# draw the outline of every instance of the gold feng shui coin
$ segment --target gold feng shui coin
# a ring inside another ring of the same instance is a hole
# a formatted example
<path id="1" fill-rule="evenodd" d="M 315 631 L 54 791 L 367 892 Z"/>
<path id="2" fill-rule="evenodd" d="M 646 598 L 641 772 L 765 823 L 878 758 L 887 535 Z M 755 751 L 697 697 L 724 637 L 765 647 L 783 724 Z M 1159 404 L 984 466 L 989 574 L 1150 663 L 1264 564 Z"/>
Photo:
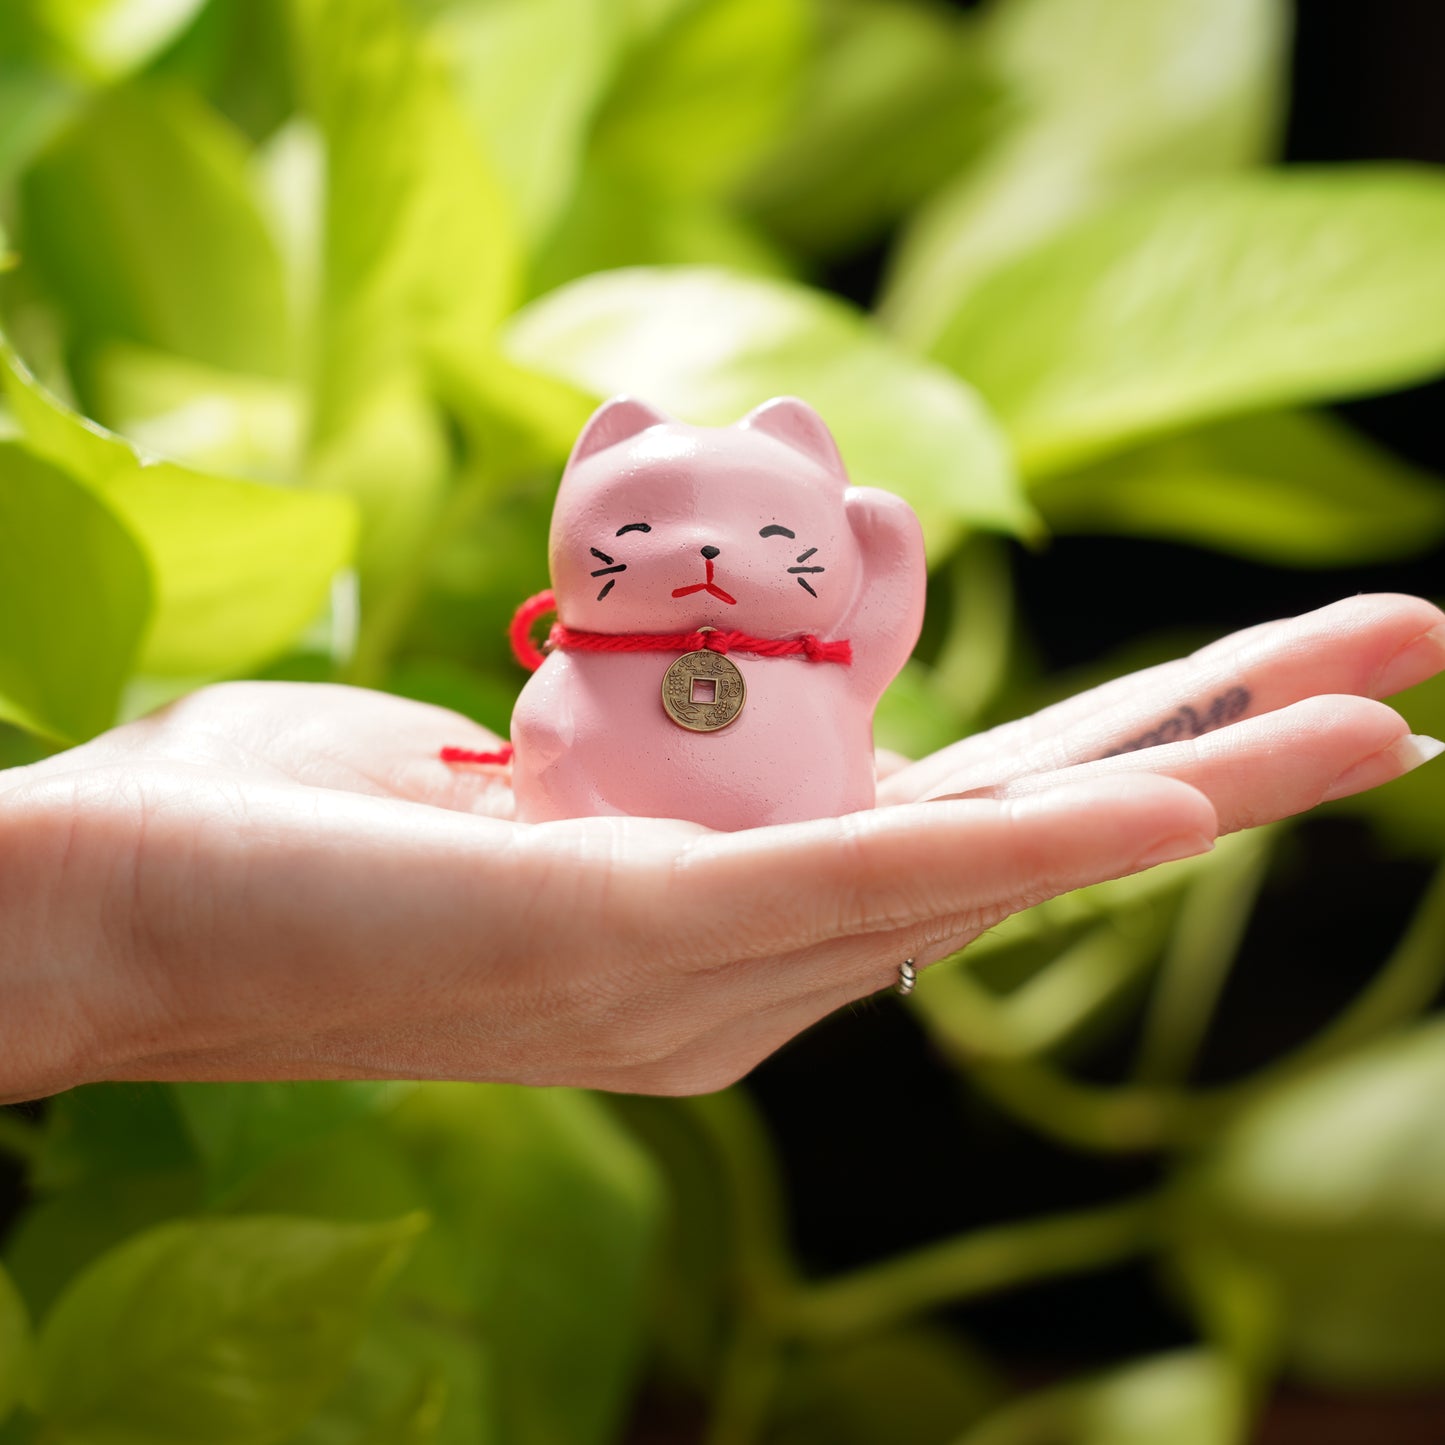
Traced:
<path id="1" fill-rule="evenodd" d="M 671 719 L 686 730 L 710 732 L 725 728 L 739 716 L 746 699 L 746 689 L 741 671 L 728 657 L 705 649 L 684 654 L 671 664 L 663 677 L 661 693 L 663 707 Z"/>

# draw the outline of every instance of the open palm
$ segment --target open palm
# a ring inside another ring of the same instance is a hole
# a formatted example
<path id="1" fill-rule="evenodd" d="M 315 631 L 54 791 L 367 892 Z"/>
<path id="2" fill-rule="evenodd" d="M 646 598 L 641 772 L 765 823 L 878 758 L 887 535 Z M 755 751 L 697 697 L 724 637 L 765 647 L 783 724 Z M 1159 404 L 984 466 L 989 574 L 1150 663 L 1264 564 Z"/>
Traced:
<path id="1" fill-rule="evenodd" d="M 1208 849 L 1215 834 L 1264 823 L 1394 778 L 1431 754 L 1381 698 L 1445 667 L 1445 615 L 1418 599 L 1377 595 L 1233 635 L 1189 658 L 1123 679 L 910 764 L 886 764 L 875 811 L 724 835 L 678 820 L 609 817 L 515 825 L 505 772 L 445 767 L 441 747 L 491 748 L 499 740 L 455 713 L 381 694 L 316 684 L 222 684 L 43 763 L 0 775 L 0 946 L 9 990 L 0 1095 L 14 1100 L 104 1078 L 456 1077 L 678 1093 L 719 1088 L 829 1011 L 892 982 L 904 957 L 935 962 L 1020 908 L 1072 889 Z"/>

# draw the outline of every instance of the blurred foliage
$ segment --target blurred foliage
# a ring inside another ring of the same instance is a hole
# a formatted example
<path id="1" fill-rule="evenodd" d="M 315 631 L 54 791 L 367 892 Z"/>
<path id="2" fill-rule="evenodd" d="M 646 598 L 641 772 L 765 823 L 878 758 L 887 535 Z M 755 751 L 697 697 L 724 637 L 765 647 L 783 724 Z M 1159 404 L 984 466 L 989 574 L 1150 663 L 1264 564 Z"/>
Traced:
<path id="1" fill-rule="evenodd" d="M 128 1239 L 79 1274 L 48 1313 L 36 1346 L 35 1410 L 69 1440 L 102 1442 L 116 1439 L 246 1441 L 279 1437 L 313 1415 L 321 1401 L 341 1380 L 376 1289 L 394 1270 L 423 1221 L 414 1217 L 383 1225 L 337 1224 L 259 1215 L 243 1219 L 170 1220 Z"/>
<path id="2" fill-rule="evenodd" d="M 922 752 L 1058 693 L 1031 665 L 1001 538 L 1082 532 L 1164 538 L 1297 569 L 1399 560 L 1445 538 L 1445 487 L 1309 407 L 1426 378 L 1445 367 L 1445 176 L 1422 168 L 1273 168 L 1290 23 L 1283 0 L 996 0 L 971 13 L 915 0 L 5 0 L 0 29 L 0 764 L 26 762 L 208 680 L 243 675 L 355 680 L 459 708 L 502 730 L 518 684 L 501 636 L 510 605 L 543 584 L 550 493 L 577 427 L 600 397 L 631 389 L 693 422 L 725 422 L 777 392 L 801 393 L 832 422 L 853 478 L 903 493 L 923 518 L 933 567 L 928 636 L 879 711 L 880 742 Z M 712 1444 L 890 1441 L 890 1445 L 1235 1445 L 1279 1373 L 1340 1387 L 1445 1383 L 1440 1025 L 1421 1022 L 1445 975 L 1445 872 L 1359 997 L 1316 1037 L 1247 1079 L 1201 1086 L 1196 1062 L 1285 829 L 1227 840 L 1212 856 L 1059 899 L 1010 920 L 919 990 L 915 1014 L 941 1053 L 1014 1120 L 1075 1150 L 1157 1155 L 1161 1189 L 1078 1214 L 1003 1223 L 821 1281 L 798 1266 L 771 1146 L 742 1092 L 679 1102 L 457 1085 L 93 1086 L 55 1100 L 41 1123 L 0 1111 L 0 1147 L 24 1164 L 29 1191 L 0 1270 L 0 1442 L 91 1445 L 600 1445 L 622 1439 L 637 1396 L 688 1401 Z M 1158 1260 L 1195 1325 L 1197 1347 L 1012 1400 L 1000 1370 L 930 1312 L 1007 1287 L 1138 1256 Z M 1445 771 L 1342 805 L 1403 855 L 1445 856 Z M 819 288 L 828 268 L 892 238 L 883 295 L 870 315 Z M 1102 1038 L 1135 1046 L 1134 1076 L 1103 1084 L 1075 1067 Z M 1406 701 L 1417 729 L 1445 734 L 1445 684 Z M 1099 675 L 1170 654 L 1170 639 L 1146 636 Z"/>
<path id="3" fill-rule="evenodd" d="M 1161 1357 L 1123 1368 L 1100 1379 L 1044 1392 L 998 1414 L 978 1430 L 967 1435 L 961 1445 L 1129 1445 L 1210 1445 L 1241 1438 L 1245 1425 L 1244 1390 L 1226 1362 L 1203 1351 Z"/>

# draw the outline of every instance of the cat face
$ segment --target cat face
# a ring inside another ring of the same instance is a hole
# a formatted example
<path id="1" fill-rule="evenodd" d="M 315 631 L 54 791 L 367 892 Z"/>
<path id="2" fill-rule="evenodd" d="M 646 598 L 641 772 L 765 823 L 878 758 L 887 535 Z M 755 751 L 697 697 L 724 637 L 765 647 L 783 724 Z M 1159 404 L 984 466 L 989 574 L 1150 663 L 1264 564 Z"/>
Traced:
<path id="1" fill-rule="evenodd" d="M 861 559 L 845 510 L 846 477 L 827 429 L 813 411 L 792 398 L 770 402 L 730 428 L 701 428 L 678 423 L 635 401 L 622 399 L 605 404 L 583 431 L 559 489 L 551 531 L 551 571 L 561 621 L 574 628 L 612 633 L 689 631 L 705 625 L 778 637 L 804 632 L 826 635 L 848 612 L 861 581 Z"/>

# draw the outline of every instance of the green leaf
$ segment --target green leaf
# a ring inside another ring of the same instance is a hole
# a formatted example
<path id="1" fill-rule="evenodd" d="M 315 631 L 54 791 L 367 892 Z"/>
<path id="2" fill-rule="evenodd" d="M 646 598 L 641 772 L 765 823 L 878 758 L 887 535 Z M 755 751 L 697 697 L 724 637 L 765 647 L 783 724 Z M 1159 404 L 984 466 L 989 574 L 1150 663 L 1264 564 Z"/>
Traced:
<path id="1" fill-rule="evenodd" d="M 80 741 L 105 729 L 113 721 L 124 682 L 132 669 L 152 610 L 152 580 L 146 558 L 132 533 L 101 498 L 63 472 L 13 442 L 0 442 L 0 618 L 0 718 L 61 741 Z"/>
<path id="2" fill-rule="evenodd" d="M 639 1360 L 641 1295 L 658 1217 L 658 1183 L 650 1162 L 594 1100 L 572 1091 L 438 1084 L 420 1086 L 387 1120 L 426 1188 L 435 1215 L 438 1245 L 450 1241 L 454 1271 L 496 1365 L 498 1438 L 512 1445 L 604 1445 L 614 1439 Z"/>
<path id="3" fill-rule="evenodd" d="M 11 725 L 0 723 L 0 769 L 23 766 L 45 759 L 57 750 L 55 746 L 36 736 Z"/>
<path id="4" fill-rule="evenodd" d="M 177 1221 L 131 1239 L 96 1262 L 72 1285 L 47 1318 L 39 1343 L 38 1403 L 42 1414 L 74 1445 L 267 1445 L 308 1417 L 343 1376 L 376 1293 L 401 1263 L 424 1221 L 415 1215 L 387 1225 L 345 1225 L 278 1217 Z"/>
<path id="5" fill-rule="evenodd" d="M 943 1330 L 914 1327 L 806 1356 L 788 1371 L 776 1410 L 776 1433 L 768 1435 L 773 1445 L 879 1445 L 950 1445 L 996 1401 L 1000 1387 L 979 1359 Z"/>
<path id="6" fill-rule="evenodd" d="M 980 59 L 976 27 L 934 0 L 831 0 L 820 7 L 822 33 L 794 116 L 773 149 L 741 187 L 740 202 L 775 235 L 812 255 L 833 256 L 858 250 L 957 169 L 979 146 L 988 126 L 990 86 Z"/>
<path id="7" fill-rule="evenodd" d="M 483 346 L 514 295 L 517 254 L 511 219 L 494 176 L 460 111 L 443 62 L 417 35 L 398 0 L 292 0 L 300 74 L 326 145 L 327 165 L 319 432 L 323 434 L 379 384 L 391 384 L 397 371 L 409 376 L 423 348 L 439 338 L 453 347 Z"/>
<path id="8" fill-rule="evenodd" d="M 651 1162 L 593 1099 L 571 1091 L 423 1083 L 394 1109 L 338 1131 L 312 1147 L 277 1160 L 246 1186 L 237 1205 L 348 1218 L 372 1218 L 376 1211 L 424 1207 L 435 1221 L 397 1280 L 393 1303 L 378 1312 L 348 1383 L 291 1445 L 351 1445 L 359 1424 L 402 1410 L 428 1365 L 441 1365 L 449 1391 L 436 1436 L 440 1444 L 602 1445 L 613 1440 L 637 1363 L 642 1297 L 658 1224 L 659 1186 Z"/>
<path id="9" fill-rule="evenodd" d="M 654 190 L 647 183 L 615 174 L 595 160 L 584 169 L 561 221 L 533 258 L 530 290 L 533 296 L 594 272 L 629 266 L 710 265 L 766 276 L 787 276 L 792 268 L 789 261 L 758 229 L 719 202 L 704 196 L 676 195 Z"/>
<path id="10" fill-rule="evenodd" d="M 171 675 L 211 675 L 246 671 L 281 651 L 321 609 L 334 576 L 350 559 L 354 543 L 355 517 L 345 499 L 209 476 L 168 463 L 150 461 L 125 441 L 72 413 L 40 386 L 0 338 L 0 380 L 21 429 L 33 450 L 82 479 L 119 514 L 149 554 L 156 585 L 156 615 L 140 663 L 146 671 Z"/>
<path id="11" fill-rule="evenodd" d="M 397 665 L 386 679 L 386 692 L 447 708 L 489 727 L 500 736 L 505 736 L 519 690 L 516 677 L 481 672 L 462 664 L 439 659 L 409 659 Z"/>
<path id="12" fill-rule="evenodd" d="M 98 418 L 141 448 L 201 471 L 281 484 L 297 479 L 305 419 L 296 385 L 221 371 L 181 358 L 126 345 L 105 346 L 90 358 L 91 380 Z"/>
<path id="13" fill-rule="evenodd" d="M 958 740 L 963 734 L 963 722 L 941 698 L 933 668 L 915 659 L 910 659 L 885 692 L 875 713 L 874 730 L 877 745 L 900 753 L 909 758 L 922 758 Z"/>
<path id="14" fill-rule="evenodd" d="M 28 1179 L 33 1188 L 46 1193 L 94 1184 L 97 1179 L 115 1175 L 188 1169 L 196 1159 L 169 1086 L 155 1083 L 90 1084 L 51 1098 L 45 1115 L 43 1146 Z"/>
<path id="15" fill-rule="evenodd" d="M 525 230 L 533 237 L 544 235 L 565 203 L 581 167 L 595 108 L 612 74 L 620 48 L 620 20 L 616 5 L 604 0 L 496 0 L 485 5 L 454 3 L 444 8 L 431 33 L 451 67 L 458 104 L 483 141 Z"/>
<path id="16" fill-rule="evenodd" d="M 48 71 L 18 60 L 0 59 L 0 185 L 8 186 L 52 136 L 77 104 L 77 93 L 62 80 Z M 4 37 L 0 35 L 0 56 L 5 52 Z"/>
<path id="17" fill-rule="evenodd" d="M 226 1196 L 275 1159 L 313 1144 L 341 1127 L 404 1096 L 412 1085 L 377 1082 L 281 1082 L 236 1084 L 218 1083 L 175 1084 L 172 1089 L 179 1111 L 206 1170 L 209 1189 L 213 1197 Z"/>
<path id="18" fill-rule="evenodd" d="M 1445 244 L 1445 174 L 1423 168 L 1365 167 L 1292 171 L 1220 180 L 1162 193 L 1082 223 L 995 273 L 954 310 L 934 353 L 974 383 L 999 414 L 1027 474 L 1054 472 L 1141 439 L 1210 418 L 1404 385 L 1445 366 L 1445 269 L 1437 263 Z"/>
<path id="19" fill-rule="evenodd" d="M 506 488 L 490 505 L 480 506 L 437 547 L 432 575 L 433 589 L 416 617 L 417 652 L 428 658 L 463 655 L 475 660 L 487 676 L 480 689 L 472 682 L 459 689 L 460 677 L 424 664 L 419 671 L 405 661 L 387 675 L 409 697 L 416 690 L 429 694 L 434 682 L 442 686 L 435 700 L 451 691 L 453 706 L 504 735 L 522 681 L 501 622 L 514 612 L 519 599 L 533 595 L 547 580 L 547 529 L 555 493 L 558 458 L 545 472 L 533 473 L 525 483 Z"/>
<path id="20" fill-rule="evenodd" d="M 0 7 L 0 54 L 13 58 L 26 65 L 53 69 L 61 61 L 55 41 L 46 28 L 37 9 L 37 0 L 22 0 L 22 3 L 13 3 Z"/>
<path id="21" fill-rule="evenodd" d="M 1203 1351 L 1182 1351 L 1132 1364 L 1092 1381 L 1044 1391 L 1004 1410 L 962 1439 L 962 1445 L 1095 1445 L 1243 1445 L 1248 1427 L 1242 1382 L 1219 1357 Z"/>
<path id="22" fill-rule="evenodd" d="M 556 378 L 521 367 L 496 352 L 486 355 L 438 355 L 435 380 L 438 391 L 467 432 L 469 446 L 489 470 L 510 479 L 534 473 L 546 473 L 550 493 L 554 470 L 564 462 L 593 407 L 590 396 Z M 544 547 L 551 498 L 539 522 Z"/>
<path id="23" fill-rule="evenodd" d="M 280 259 L 250 189 L 245 151 L 226 123 L 186 92 L 130 89 L 104 93 L 28 172 L 22 187 L 20 246 L 83 335 L 126 340 L 229 370 L 278 377 L 292 370 L 290 322 Z"/>
<path id="24" fill-rule="evenodd" d="M 285 1445 L 504 1445 L 493 1423 L 495 1384 L 482 1330 L 452 1303 L 421 1292 L 400 1281 L 394 1290 L 395 1305 L 383 1306 L 359 1346 L 352 1371 L 312 1419 L 285 1440 Z"/>
<path id="25" fill-rule="evenodd" d="M 34 11 L 71 64 L 94 81 L 113 82 L 143 66 L 175 38 L 204 6 L 205 0 L 17 0 Z"/>
<path id="26" fill-rule="evenodd" d="M 519 262 L 513 218 L 500 187 L 451 89 L 445 63 L 419 36 L 399 0 L 291 0 L 298 74 L 326 148 L 326 188 L 310 473 L 318 485 L 357 497 L 365 518 L 361 565 L 367 576 L 395 574 L 422 545 L 442 496 L 448 459 L 441 416 L 427 394 L 427 372 L 435 355 L 485 358 L 498 321 L 512 304 Z"/>
<path id="27" fill-rule="evenodd" d="M 1445 482 L 1412 469 L 1325 415 L 1279 413 L 1230 419 L 1151 442 L 1079 470 L 1042 479 L 1030 495 L 1055 533 L 1105 533 L 1159 537 L 1210 547 L 1276 565 L 1315 567 L 1354 565 L 1412 555 L 1432 547 L 1445 532 Z"/>
<path id="28" fill-rule="evenodd" d="M 1294 1371 L 1303 1377 L 1345 1391 L 1360 1388 L 1408 1389 L 1445 1380 L 1445 1137 L 1438 1126 L 1445 1094 L 1445 1022 L 1437 1020 L 1278 1087 L 1236 1117 L 1181 1193 L 1177 1241 L 1188 1273 L 1207 1286 L 1210 1273 L 1187 1269 L 1189 1255 L 1203 1250 L 1205 1259 L 1229 1258 L 1234 1273 L 1252 1275 L 1277 1303 L 1283 1348 Z"/>
<path id="29" fill-rule="evenodd" d="M 670 1098 L 644 1095 L 610 1095 L 607 1109 L 645 1150 L 657 1169 L 666 1198 L 656 1245 L 656 1264 L 648 1276 L 646 1311 L 655 1373 L 705 1395 L 715 1387 L 717 1363 L 729 1337 L 738 1280 L 744 1275 L 754 1280 L 759 1272 L 752 1258 L 751 1219 L 740 1220 L 736 1200 L 748 1196 L 763 1214 L 768 1209 L 760 1191 L 731 1176 L 716 1141 L 700 1127 L 691 1105 Z"/>
<path id="30" fill-rule="evenodd" d="M 773 395 L 795 393 L 813 405 L 831 426 L 854 483 L 884 486 L 904 496 L 918 513 L 935 556 L 942 556 L 965 524 L 1017 532 L 1032 529 L 1032 515 L 1019 493 L 991 420 L 970 389 L 937 368 L 905 355 L 872 330 L 864 317 L 839 301 L 799 285 L 745 278 L 717 270 L 637 268 L 586 278 L 540 299 L 516 315 L 504 336 L 504 347 L 520 363 L 568 380 L 598 398 L 624 391 L 635 393 L 695 424 L 727 424 Z"/>
<path id="31" fill-rule="evenodd" d="M 1003 100 L 993 108 L 994 138 L 984 155 L 914 215 L 893 262 L 882 310 L 893 330 L 917 346 L 932 344 L 949 315 L 986 274 L 1079 218 L 1157 185 L 1234 169 L 1262 158 L 1273 140 L 1282 106 L 1288 51 L 1289 7 L 1280 0 L 1010 0 L 985 14 L 984 61 Z"/>
<path id="32" fill-rule="evenodd" d="M 195 22 L 159 60 L 149 75 L 166 83 L 177 83 L 201 90 L 212 104 L 254 141 L 264 145 L 295 112 L 295 93 L 288 51 L 285 0 L 206 0 Z"/>
<path id="33" fill-rule="evenodd" d="M 476 1248 L 434 1225 L 420 1241 L 367 1327 L 346 1380 L 285 1445 L 356 1445 L 375 1436 L 379 1445 L 406 1439 L 405 1430 L 435 1428 L 436 1445 L 501 1445 L 496 1430 L 490 1320 L 479 1317 L 469 1286 Z M 427 1182 L 414 1168 L 381 1116 L 371 1115 L 336 1131 L 301 1151 L 281 1156 L 252 1178 L 232 1205 L 246 1211 L 283 1212 L 327 1219 L 373 1221 L 432 1206 Z"/>
<path id="34" fill-rule="evenodd" d="M 439 1434 L 448 1404 L 448 1393 L 444 1374 L 436 1369 L 419 1373 L 414 1389 L 405 1397 L 400 1407 L 387 1418 L 380 1419 L 374 1428 L 365 1435 L 359 1445 L 431 1445 L 439 1440 Z M 471 1440 L 477 1442 L 479 1437 L 473 1433 Z"/>
<path id="35" fill-rule="evenodd" d="M 139 1173 L 104 1173 L 36 1201 L 22 1214 L 6 1242 L 6 1263 L 36 1318 L 40 1320 L 79 1273 L 101 1256 L 138 1232 L 165 1221 L 194 1213 L 201 1206 L 203 1191 L 196 1171 L 174 1169 Z"/>
<path id="36" fill-rule="evenodd" d="M 693 0 L 674 7 L 667 21 L 628 55 L 598 116 L 591 151 L 611 171 L 644 183 L 650 191 L 721 197 L 727 193 L 790 118 L 809 36 L 809 7 L 801 0 Z"/>
<path id="37" fill-rule="evenodd" d="M 4 1420 L 28 1390 L 33 1370 L 33 1344 L 26 1308 L 7 1272 L 0 1267 L 0 1421 Z"/>

